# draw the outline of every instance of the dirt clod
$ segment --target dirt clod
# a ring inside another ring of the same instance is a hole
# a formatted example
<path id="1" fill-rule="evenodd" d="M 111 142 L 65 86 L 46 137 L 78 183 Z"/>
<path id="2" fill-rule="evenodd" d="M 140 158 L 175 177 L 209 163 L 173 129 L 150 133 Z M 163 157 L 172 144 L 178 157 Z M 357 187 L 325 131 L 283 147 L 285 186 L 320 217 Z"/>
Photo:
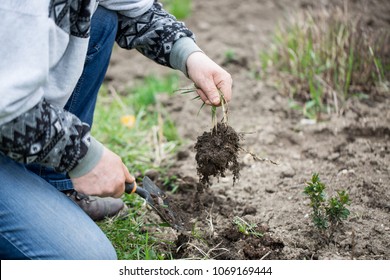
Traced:
<path id="1" fill-rule="evenodd" d="M 153 194 L 151 194 L 152 199 L 154 204 L 153 203 L 153 208 L 157 211 L 158 215 L 173 228 L 177 230 L 182 230 L 190 228 L 190 226 L 188 222 L 188 218 L 183 211 L 181 211 L 182 206 L 177 202 L 168 197 L 169 196 L 162 198 Z"/>
<path id="2" fill-rule="evenodd" d="M 199 136 L 195 145 L 196 154 L 195 158 L 197 163 L 197 170 L 200 181 L 206 187 L 212 184 L 210 177 L 213 176 L 217 178 L 221 177 L 225 177 L 226 170 L 232 171 L 233 175 L 233 185 L 239 178 L 240 166 L 238 160 L 238 154 L 240 147 L 240 138 L 238 133 L 230 126 L 219 122 L 216 128 L 215 126 L 210 132 L 205 132 L 200 136 Z"/>

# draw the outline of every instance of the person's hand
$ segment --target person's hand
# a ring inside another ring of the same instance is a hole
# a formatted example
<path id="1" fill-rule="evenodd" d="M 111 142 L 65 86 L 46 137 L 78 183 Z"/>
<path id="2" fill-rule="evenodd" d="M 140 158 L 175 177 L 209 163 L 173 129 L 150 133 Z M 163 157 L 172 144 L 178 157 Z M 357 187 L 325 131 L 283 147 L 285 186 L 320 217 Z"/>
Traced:
<path id="1" fill-rule="evenodd" d="M 197 88 L 197 92 L 200 97 L 202 101 L 209 105 L 220 106 L 220 94 L 218 90 L 222 93 L 224 98 L 226 102 L 230 102 L 232 95 L 232 80 L 231 75 L 212 60 L 206 55 L 202 52 L 193 52 L 188 58 L 186 63 L 187 67 L 187 72 L 189 77 L 195 84 Z"/>
<path id="2" fill-rule="evenodd" d="M 120 157 L 106 148 L 104 149 L 102 157 L 96 166 L 88 173 L 80 177 L 71 179 L 74 186 L 75 190 L 86 195 L 94 195 L 102 197 L 110 196 L 119 198 L 122 195 L 125 189 L 125 182 L 131 183 L 135 180 L 123 163 Z"/>

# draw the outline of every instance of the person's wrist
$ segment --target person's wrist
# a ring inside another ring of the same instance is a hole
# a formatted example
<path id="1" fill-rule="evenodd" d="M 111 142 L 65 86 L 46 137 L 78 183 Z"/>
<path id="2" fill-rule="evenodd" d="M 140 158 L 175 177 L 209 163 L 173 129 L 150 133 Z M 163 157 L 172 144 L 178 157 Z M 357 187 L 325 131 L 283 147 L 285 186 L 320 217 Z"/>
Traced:
<path id="1" fill-rule="evenodd" d="M 88 173 L 97 165 L 101 158 L 103 154 L 104 146 L 98 141 L 95 138 L 91 137 L 91 140 L 90 145 L 86 154 L 80 161 L 77 166 L 70 171 L 69 170 L 68 174 L 70 178 L 77 178 L 82 176 Z"/>
<path id="2" fill-rule="evenodd" d="M 188 77 L 187 66 L 187 61 L 190 55 L 194 53 L 195 52 L 203 52 L 190 37 L 183 37 L 176 41 L 173 46 L 171 51 L 170 58 L 170 63 L 172 67 L 173 68 L 181 71 L 184 75 Z"/>

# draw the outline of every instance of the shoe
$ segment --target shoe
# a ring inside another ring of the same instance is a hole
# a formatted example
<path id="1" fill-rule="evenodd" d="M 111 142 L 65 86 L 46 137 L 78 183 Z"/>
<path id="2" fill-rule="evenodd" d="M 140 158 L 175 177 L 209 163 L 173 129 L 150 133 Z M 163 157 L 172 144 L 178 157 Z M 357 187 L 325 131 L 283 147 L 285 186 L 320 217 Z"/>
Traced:
<path id="1" fill-rule="evenodd" d="M 89 215 L 91 219 L 95 221 L 99 221 L 104 219 L 108 217 L 121 216 L 121 213 L 127 212 L 128 208 L 120 198 L 104 197 L 104 198 L 93 196 L 89 196 L 79 193 L 75 190 L 65 191 L 65 194 Z"/>

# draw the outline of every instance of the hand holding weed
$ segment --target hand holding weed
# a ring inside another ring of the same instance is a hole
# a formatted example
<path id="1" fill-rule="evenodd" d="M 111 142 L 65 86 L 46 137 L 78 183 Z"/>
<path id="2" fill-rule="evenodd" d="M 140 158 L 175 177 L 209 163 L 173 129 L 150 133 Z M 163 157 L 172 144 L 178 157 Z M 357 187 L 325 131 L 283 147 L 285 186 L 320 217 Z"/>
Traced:
<path id="1" fill-rule="evenodd" d="M 123 193 L 125 189 L 125 182 L 132 183 L 136 179 L 131 175 L 119 156 L 106 148 L 104 149 L 102 157 L 96 166 L 89 172 L 83 176 L 71 179 L 74 186 L 75 190 L 86 195 L 94 195 L 104 197 L 109 196 L 116 197 L 120 197 Z"/>
<path id="2" fill-rule="evenodd" d="M 194 52 L 188 57 L 187 62 L 187 69 L 189 77 L 195 84 L 197 88 L 197 92 L 203 102 L 209 105 L 220 106 L 221 104 L 221 100 L 219 91 L 222 93 L 225 101 L 228 102 L 231 100 L 232 94 L 232 80 L 231 75 L 212 60 L 206 55 L 202 52 Z"/>

